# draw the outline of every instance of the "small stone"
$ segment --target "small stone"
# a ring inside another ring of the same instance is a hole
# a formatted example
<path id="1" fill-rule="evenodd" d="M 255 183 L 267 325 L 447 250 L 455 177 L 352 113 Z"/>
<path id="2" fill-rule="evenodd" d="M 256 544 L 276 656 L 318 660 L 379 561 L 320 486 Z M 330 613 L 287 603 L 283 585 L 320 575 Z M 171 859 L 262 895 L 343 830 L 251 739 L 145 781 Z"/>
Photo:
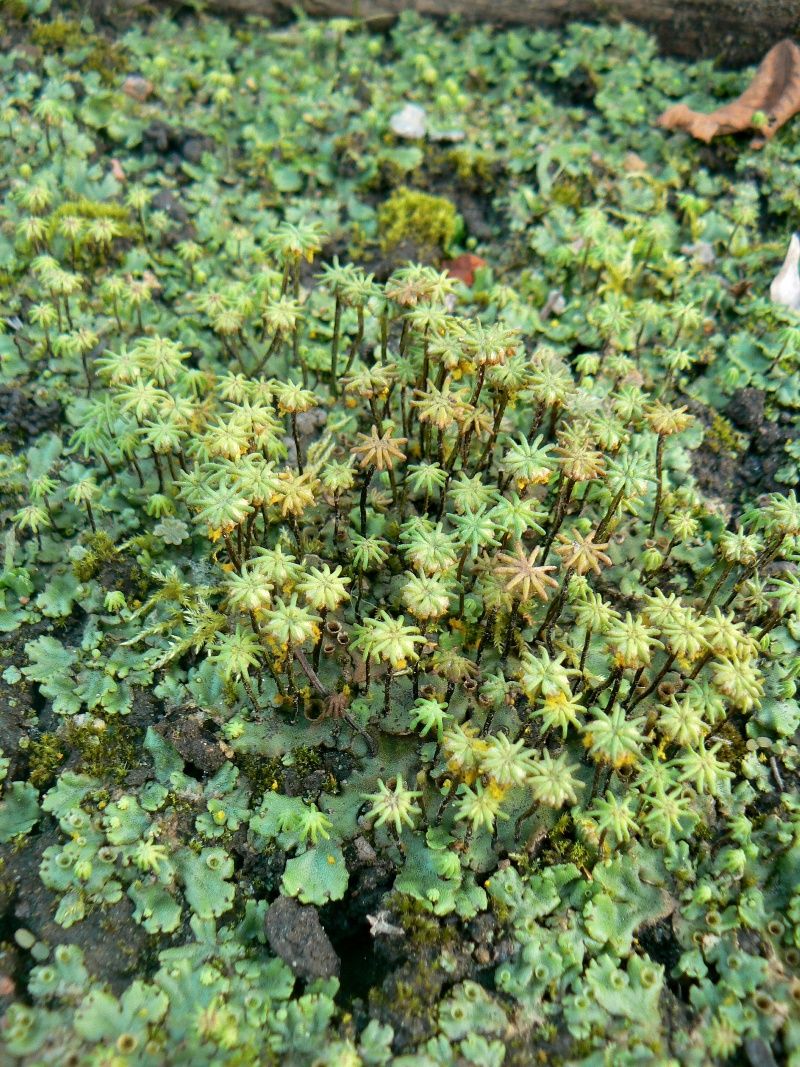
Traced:
<path id="1" fill-rule="evenodd" d="M 201 163 L 204 152 L 208 151 L 208 147 L 207 140 L 203 138 L 190 138 L 184 141 L 182 152 L 183 157 L 188 163 L 197 164 Z"/>
<path id="2" fill-rule="evenodd" d="M 540 320 L 545 321 L 552 315 L 558 316 L 563 313 L 566 308 L 566 301 L 561 290 L 554 289 L 549 292 L 546 302 L 540 313 Z"/>
<path id="3" fill-rule="evenodd" d="M 426 131 L 426 111 L 421 107 L 414 104 L 408 104 L 393 114 L 389 121 L 390 130 L 399 137 L 410 139 L 419 139 L 424 138 Z"/>
<path id="4" fill-rule="evenodd" d="M 301 905 L 294 898 L 281 895 L 271 904 L 265 917 L 265 931 L 271 950 L 284 961 L 298 977 L 308 980 L 319 978 L 338 977 L 340 969 L 340 961 L 320 921 L 316 908 L 312 905 Z"/>
<path id="5" fill-rule="evenodd" d="M 714 252 L 713 247 L 710 243 L 703 241 L 698 241 L 697 243 L 682 246 L 680 251 L 684 254 L 693 256 L 702 266 L 713 266 L 716 261 L 716 256 Z"/>
<path id="6" fill-rule="evenodd" d="M 126 77 L 122 85 L 122 91 L 127 95 L 138 102 L 142 103 L 146 101 L 152 93 L 154 89 L 154 84 L 149 80 L 137 74 Z"/>
<path id="7" fill-rule="evenodd" d="M 298 414 L 296 421 L 299 435 L 305 437 L 311 436 L 324 426 L 327 420 L 327 414 L 324 409 L 317 407 L 309 410 L 309 411 Z"/>
<path id="8" fill-rule="evenodd" d="M 353 842 L 356 854 L 361 864 L 374 864 L 377 860 L 377 853 L 373 847 L 367 839 L 360 835 Z"/>
<path id="9" fill-rule="evenodd" d="M 465 139 L 465 132 L 458 128 L 449 128 L 451 129 L 431 130 L 428 135 L 431 141 L 438 142 L 458 143 Z"/>

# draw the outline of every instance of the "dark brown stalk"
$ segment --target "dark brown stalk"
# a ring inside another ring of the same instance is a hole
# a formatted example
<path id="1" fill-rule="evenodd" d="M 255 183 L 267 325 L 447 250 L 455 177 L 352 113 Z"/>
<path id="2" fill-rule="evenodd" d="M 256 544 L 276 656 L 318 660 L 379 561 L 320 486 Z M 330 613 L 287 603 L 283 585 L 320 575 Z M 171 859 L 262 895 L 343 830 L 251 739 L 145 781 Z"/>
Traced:
<path id="1" fill-rule="evenodd" d="M 649 534 L 650 538 L 654 537 L 658 517 L 660 510 L 663 491 L 662 477 L 663 471 L 663 453 L 665 438 L 663 434 L 659 434 L 658 439 L 656 453 L 656 494 L 653 513 L 651 521 Z"/>
<path id="2" fill-rule="evenodd" d="M 361 488 L 359 505 L 360 511 L 361 536 L 367 538 L 367 494 L 370 482 L 374 472 L 374 467 L 370 466 L 365 470 Z"/>

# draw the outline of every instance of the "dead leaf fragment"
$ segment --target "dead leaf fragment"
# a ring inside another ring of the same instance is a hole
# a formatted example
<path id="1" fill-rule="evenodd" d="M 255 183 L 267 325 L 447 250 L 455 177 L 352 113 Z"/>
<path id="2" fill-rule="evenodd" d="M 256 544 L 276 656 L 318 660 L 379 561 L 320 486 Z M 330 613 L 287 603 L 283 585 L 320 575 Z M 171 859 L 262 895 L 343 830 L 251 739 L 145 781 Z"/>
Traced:
<path id="1" fill-rule="evenodd" d="M 449 276 L 461 280 L 469 289 L 473 285 L 475 273 L 477 269 L 486 265 L 486 261 L 481 257 L 471 253 L 464 253 L 451 260 L 444 261 L 442 265 L 447 272 Z"/>
<path id="2" fill-rule="evenodd" d="M 157 294 L 161 292 L 163 287 L 157 276 L 150 270 L 144 270 L 142 274 L 141 281 L 146 284 L 151 293 Z"/>
<path id="3" fill-rule="evenodd" d="M 800 49 L 792 40 L 784 39 L 777 44 L 765 55 L 750 86 L 735 100 L 711 113 L 698 112 L 681 103 L 666 110 L 657 120 L 662 128 L 684 130 L 694 137 L 707 143 L 717 136 L 749 130 L 753 130 L 766 139 L 772 138 L 776 131 L 800 110 Z M 767 120 L 765 126 L 754 120 L 758 113 L 765 115 Z"/>
<path id="4" fill-rule="evenodd" d="M 122 91 L 127 95 L 138 102 L 145 102 L 152 93 L 154 89 L 154 84 L 149 80 L 137 74 L 126 77 L 122 85 Z"/>
<path id="5" fill-rule="evenodd" d="M 752 287 L 752 282 L 748 280 L 740 280 L 730 284 L 727 287 L 732 296 L 737 300 L 749 293 Z"/>

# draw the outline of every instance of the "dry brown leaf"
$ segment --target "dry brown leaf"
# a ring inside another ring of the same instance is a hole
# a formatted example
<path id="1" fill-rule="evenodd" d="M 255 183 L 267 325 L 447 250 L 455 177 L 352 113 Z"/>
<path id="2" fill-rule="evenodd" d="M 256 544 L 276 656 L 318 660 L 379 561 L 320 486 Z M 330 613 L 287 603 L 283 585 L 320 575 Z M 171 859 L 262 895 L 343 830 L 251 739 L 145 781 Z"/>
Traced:
<path id="1" fill-rule="evenodd" d="M 138 102 L 144 103 L 155 89 L 152 81 L 139 75 L 131 75 L 124 79 L 122 86 L 122 91 L 127 95 Z"/>
<path id="2" fill-rule="evenodd" d="M 441 264 L 449 276 L 461 280 L 469 289 L 473 285 L 476 270 L 486 265 L 486 260 L 481 257 L 471 253 L 463 253 L 454 259 L 445 261 Z"/>
<path id="3" fill-rule="evenodd" d="M 753 129 L 766 139 L 771 138 L 777 130 L 800 110 L 800 49 L 792 40 L 784 39 L 774 46 L 764 57 L 752 82 L 745 92 L 735 100 L 709 114 L 695 111 L 683 104 L 670 107 L 659 117 L 658 124 L 664 128 L 685 130 L 694 137 L 707 143 L 716 136 Z M 753 119 L 756 112 L 762 112 L 768 118 L 765 126 L 754 124 Z"/>

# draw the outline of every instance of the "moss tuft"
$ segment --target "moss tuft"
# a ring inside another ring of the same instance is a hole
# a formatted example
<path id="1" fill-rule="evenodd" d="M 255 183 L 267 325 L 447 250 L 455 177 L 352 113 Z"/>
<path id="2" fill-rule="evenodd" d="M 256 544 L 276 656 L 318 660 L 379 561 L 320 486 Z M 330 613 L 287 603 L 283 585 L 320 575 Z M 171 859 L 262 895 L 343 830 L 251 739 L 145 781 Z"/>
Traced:
<path id="1" fill-rule="evenodd" d="M 398 925 L 402 927 L 410 943 L 418 950 L 434 949 L 438 952 L 450 947 L 454 948 L 458 941 L 458 935 L 454 927 L 439 922 L 424 906 L 421 902 L 410 896 L 403 893 L 395 892 L 388 898 L 387 905 Z"/>
<path id="2" fill-rule="evenodd" d="M 234 761 L 242 773 L 253 787 L 254 794 L 258 796 L 270 791 L 280 792 L 283 787 L 283 767 L 279 757 L 268 759 L 255 752 L 241 752 L 236 754 Z"/>
<path id="3" fill-rule="evenodd" d="M 104 564 L 114 558 L 117 554 L 117 550 L 110 537 L 104 531 L 98 531 L 87 538 L 86 544 L 87 552 L 81 559 L 73 561 L 72 566 L 73 572 L 80 582 L 87 582 L 96 576 Z"/>
<path id="4" fill-rule="evenodd" d="M 31 740 L 28 748 L 29 768 L 29 779 L 32 785 L 40 789 L 47 787 L 53 782 L 57 771 L 66 758 L 65 746 L 57 734 L 48 731 L 35 740 Z"/>
<path id="5" fill-rule="evenodd" d="M 448 162 L 453 168 L 461 181 L 475 186 L 489 184 L 492 180 L 492 161 L 490 157 L 481 151 L 462 146 L 454 149 L 447 153 Z"/>
<path id="6" fill-rule="evenodd" d="M 736 456 L 741 452 L 743 445 L 742 435 L 737 432 L 729 421 L 723 415 L 716 413 L 713 417 L 711 424 L 705 434 L 705 442 L 712 451 L 722 455 Z"/>
<path id="7" fill-rule="evenodd" d="M 734 724 L 729 719 L 716 728 L 715 735 L 723 741 L 719 751 L 719 759 L 729 765 L 731 770 L 738 774 L 741 768 L 741 761 L 748 754 L 746 740 Z"/>
<path id="8" fill-rule="evenodd" d="M 413 241 L 416 245 L 431 247 L 445 252 L 454 240 L 459 227 L 459 217 L 455 207 L 449 200 L 405 187 L 401 187 L 392 194 L 381 207 L 378 214 L 378 225 L 382 247 L 386 250 L 390 249 L 405 241 Z"/>
<path id="9" fill-rule="evenodd" d="M 97 72 L 105 84 L 113 84 L 120 74 L 128 70 L 130 66 L 128 55 L 123 47 L 96 34 L 86 33 L 77 21 L 59 17 L 47 22 L 36 22 L 31 31 L 31 41 L 48 52 L 80 50 L 84 53 L 78 64 L 81 70 Z"/>
<path id="10" fill-rule="evenodd" d="M 113 723 L 100 729 L 95 721 L 80 726 L 71 721 L 67 724 L 65 737 L 70 747 L 77 750 L 80 758 L 78 770 L 102 781 L 118 783 L 122 782 L 131 768 L 138 763 L 140 747 L 139 734 L 135 728 L 125 723 Z"/>
<path id="11" fill-rule="evenodd" d="M 320 769 L 323 763 L 321 754 L 317 749 L 310 746 L 300 746 L 292 750 L 292 765 L 298 775 L 302 778 Z"/>

